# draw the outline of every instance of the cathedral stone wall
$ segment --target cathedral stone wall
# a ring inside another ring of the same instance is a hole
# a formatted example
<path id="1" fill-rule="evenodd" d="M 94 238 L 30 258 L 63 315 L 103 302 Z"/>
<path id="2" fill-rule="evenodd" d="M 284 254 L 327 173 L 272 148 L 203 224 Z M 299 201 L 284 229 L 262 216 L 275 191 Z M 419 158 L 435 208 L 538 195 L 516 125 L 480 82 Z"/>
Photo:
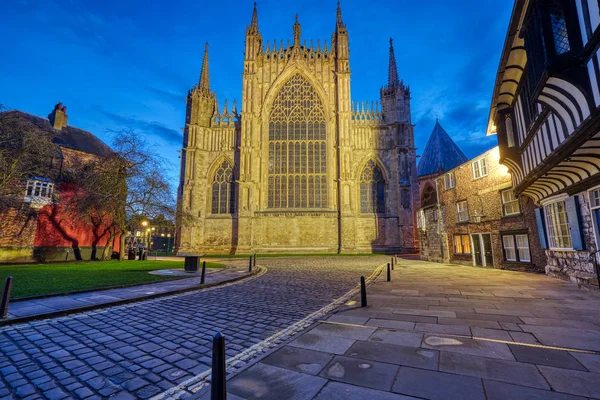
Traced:
<path id="1" fill-rule="evenodd" d="M 319 252 L 341 252 L 345 253 L 413 251 L 416 246 L 414 210 L 419 204 L 413 127 L 410 115 L 410 90 L 399 80 L 391 40 L 388 83 L 381 91 L 379 102 L 356 102 L 351 100 L 348 34 L 339 7 L 332 42 L 302 40 L 299 19 L 293 25 L 293 42 L 264 43 L 258 28 L 257 8 L 246 31 L 241 110 L 237 106 L 220 108 L 215 93 L 210 90 L 207 47 L 199 83 L 188 92 L 178 203 L 178 253 Z"/>

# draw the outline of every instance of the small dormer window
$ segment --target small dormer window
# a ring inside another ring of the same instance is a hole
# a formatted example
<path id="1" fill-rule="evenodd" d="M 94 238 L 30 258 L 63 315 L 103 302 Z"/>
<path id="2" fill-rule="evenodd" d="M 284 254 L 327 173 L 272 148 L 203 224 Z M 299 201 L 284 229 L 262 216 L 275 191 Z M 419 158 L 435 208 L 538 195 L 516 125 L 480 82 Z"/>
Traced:
<path id="1" fill-rule="evenodd" d="M 54 183 L 46 178 L 33 178 L 29 180 L 28 179 L 24 201 L 24 202 L 28 203 L 47 204 L 51 203 L 52 197 L 54 190 Z"/>

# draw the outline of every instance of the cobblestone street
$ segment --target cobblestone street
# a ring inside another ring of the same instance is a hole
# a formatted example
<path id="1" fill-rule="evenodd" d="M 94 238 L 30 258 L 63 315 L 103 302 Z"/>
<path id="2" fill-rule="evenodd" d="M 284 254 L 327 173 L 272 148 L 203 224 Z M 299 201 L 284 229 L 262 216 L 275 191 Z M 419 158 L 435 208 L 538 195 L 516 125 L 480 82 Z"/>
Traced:
<path id="1" fill-rule="evenodd" d="M 0 398 L 17 398 L 149 398 L 210 368 L 211 338 L 216 331 L 222 331 L 227 338 L 227 356 L 233 356 L 321 308 L 344 294 L 358 283 L 360 275 L 369 275 L 378 265 L 388 261 L 388 257 L 299 257 L 259 259 L 258 264 L 268 267 L 267 273 L 247 281 L 227 286 L 58 318 L 0 328 Z"/>

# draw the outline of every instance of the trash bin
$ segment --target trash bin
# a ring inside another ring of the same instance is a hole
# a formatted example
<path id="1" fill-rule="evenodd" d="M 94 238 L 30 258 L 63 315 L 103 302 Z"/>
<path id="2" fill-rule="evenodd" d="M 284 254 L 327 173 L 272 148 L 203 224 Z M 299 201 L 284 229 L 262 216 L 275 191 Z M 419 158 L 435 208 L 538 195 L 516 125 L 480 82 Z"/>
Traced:
<path id="1" fill-rule="evenodd" d="M 135 248 L 133 247 L 129 247 L 128 252 L 128 260 L 134 260 L 136 259 Z"/>
<path id="2" fill-rule="evenodd" d="M 199 268 L 200 261 L 200 257 L 198 256 L 186 256 L 185 258 L 185 262 L 184 266 L 186 272 L 198 272 Z"/>

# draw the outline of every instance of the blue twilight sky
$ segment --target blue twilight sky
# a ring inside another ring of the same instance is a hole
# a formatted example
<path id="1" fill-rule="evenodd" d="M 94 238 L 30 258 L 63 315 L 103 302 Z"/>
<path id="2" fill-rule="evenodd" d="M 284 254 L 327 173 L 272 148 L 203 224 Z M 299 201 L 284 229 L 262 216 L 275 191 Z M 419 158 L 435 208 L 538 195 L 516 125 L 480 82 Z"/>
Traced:
<path id="1" fill-rule="evenodd" d="M 0 14 L 0 36 L 3 41 L 0 64 L 0 104 L 45 117 L 59 100 L 67 105 L 70 125 L 89 130 L 109 144 L 110 137 L 106 130 L 132 127 L 144 132 L 148 137 L 174 165 L 172 175 L 176 177 L 185 115 L 185 94 L 198 80 L 205 41 L 209 41 L 211 88 L 216 91 L 221 107 L 224 99 L 240 99 L 245 29 L 251 18 L 252 4 L 250 0 L 209 1 L 203 0 L 4 0 Z M 380 87 L 387 82 L 389 36 L 393 37 L 400 78 L 411 87 L 413 120 L 418 154 L 422 152 L 438 115 L 443 127 L 470 158 L 496 145 L 496 137 L 486 137 L 485 132 L 493 84 L 512 6 L 510 0 L 343 0 L 343 18 L 349 31 L 351 52 L 351 86 L 353 100 L 378 100 Z M 298 12 L 304 38 L 330 42 L 335 22 L 336 0 L 263 0 L 258 3 L 259 28 L 264 40 L 291 40 L 294 17 Z"/>

